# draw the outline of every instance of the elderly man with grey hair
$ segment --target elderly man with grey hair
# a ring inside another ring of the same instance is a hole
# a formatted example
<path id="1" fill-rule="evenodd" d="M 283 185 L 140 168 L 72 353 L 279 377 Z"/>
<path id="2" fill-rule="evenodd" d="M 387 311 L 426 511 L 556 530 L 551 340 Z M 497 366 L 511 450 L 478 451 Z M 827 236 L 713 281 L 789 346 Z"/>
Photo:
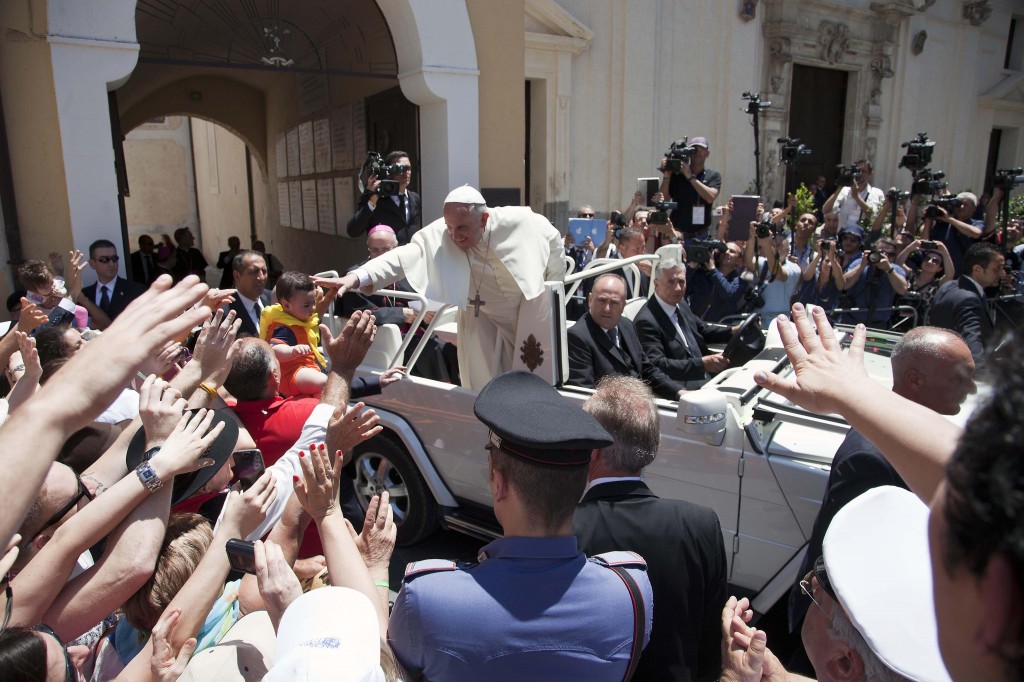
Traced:
<path id="1" fill-rule="evenodd" d="M 593 395 L 584 403 L 584 410 L 596 418 L 613 439 L 613 445 L 592 452 L 588 473 L 588 486 L 574 516 L 574 531 L 584 552 L 590 555 L 617 550 L 632 550 L 645 558 L 656 604 L 650 642 L 641 657 L 634 679 L 713 679 L 721 670 L 720 615 L 726 599 L 726 556 L 719 519 L 713 510 L 693 503 L 658 498 L 641 479 L 642 470 L 655 460 L 660 438 L 659 413 L 650 389 L 639 379 L 614 375 L 601 378 Z"/>
<path id="2" fill-rule="evenodd" d="M 733 331 L 729 326 L 706 323 L 694 314 L 685 300 L 686 286 L 686 268 L 677 260 L 667 259 L 658 263 L 655 270 L 654 294 L 637 314 L 634 320 L 643 350 L 653 365 L 677 382 L 685 382 L 686 388 L 697 388 L 705 382 L 708 376 L 724 370 L 728 365 L 728 361 L 723 354 L 710 352 L 707 343 L 727 343 Z"/>
<path id="3" fill-rule="evenodd" d="M 339 288 L 339 295 L 356 287 L 368 292 L 383 288 L 405 277 L 411 286 L 430 300 L 457 306 L 460 312 L 458 320 L 458 355 L 462 386 L 479 391 L 491 378 L 511 369 L 521 302 L 534 299 L 543 293 L 545 280 L 562 280 L 565 270 L 561 235 L 546 218 L 535 213 L 528 207 L 488 207 L 481 193 L 468 185 L 452 190 L 445 200 L 442 217 L 415 233 L 410 242 L 372 259 L 355 271 L 341 278 L 317 279 L 317 283 Z"/>
<path id="4" fill-rule="evenodd" d="M 963 274 L 962 269 L 964 256 L 969 248 L 981 238 L 985 231 L 985 221 L 973 218 L 978 204 L 977 196 L 973 192 L 965 191 L 956 195 L 961 205 L 950 210 L 936 206 L 926 211 L 922 225 L 920 239 L 925 240 L 941 241 L 945 244 L 953 262 L 956 276 Z M 916 205 L 912 205 L 908 221 L 916 220 Z"/>

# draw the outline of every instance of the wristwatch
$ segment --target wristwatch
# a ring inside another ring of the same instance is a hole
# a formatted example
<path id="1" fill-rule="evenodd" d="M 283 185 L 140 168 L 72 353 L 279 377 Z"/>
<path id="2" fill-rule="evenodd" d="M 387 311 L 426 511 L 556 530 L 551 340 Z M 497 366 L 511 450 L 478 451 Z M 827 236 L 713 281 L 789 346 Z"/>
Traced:
<path id="1" fill-rule="evenodd" d="M 156 492 L 162 488 L 164 484 L 153 469 L 149 463 L 149 459 L 157 453 L 161 449 L 158 447 L 154 447 L 144 453 L 144 460 L 136 467 L 135 471 L 141 483 L 152 493 Z"/>

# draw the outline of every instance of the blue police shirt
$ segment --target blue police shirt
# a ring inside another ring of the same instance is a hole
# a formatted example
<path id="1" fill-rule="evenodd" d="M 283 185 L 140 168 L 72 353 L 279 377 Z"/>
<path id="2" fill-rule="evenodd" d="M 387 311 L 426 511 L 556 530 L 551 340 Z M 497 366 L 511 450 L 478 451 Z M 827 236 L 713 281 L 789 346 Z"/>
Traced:
<path id="1" fill-rule="evenodd" d="M 590 680 L 622 680 L 627 667 L 633 642 L 634 614 L 630 594 L 622 580 L 611 569 L 588 560 L 578 549 L 575 536 L 551 538 L 506 537 L 493 541 L 481 550 L 479 564 L 457 565 L 453 562 L 419 562 L 409 565 L 389 621 L 388 639 L 396 657 L 415 680 L 485 680 L 489 682 L 585 679 Z M 645 604 L 644 647 L 649 640 L 654 601 L 644 562 L 638 560 L 624 565 L 641 590 Z"/>

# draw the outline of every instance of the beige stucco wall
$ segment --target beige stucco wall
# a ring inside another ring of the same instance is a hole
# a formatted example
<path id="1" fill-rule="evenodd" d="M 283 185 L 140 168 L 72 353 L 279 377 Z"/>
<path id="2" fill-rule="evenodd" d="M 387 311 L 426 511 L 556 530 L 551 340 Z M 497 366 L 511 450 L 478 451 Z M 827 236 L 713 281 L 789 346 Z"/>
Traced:
<path id="1" fill-rule="evenodd" d="M 524 59 L 525 33 L 520 29 L 524 22 L 524 0 L 504 0 L 499 3 L 488 0 L 466 0 L 474 35 L 478 64 L 481 74 L 479 85 L 479 128 L 480 184 L 485 187 L 519 188 L 521 197 L 525 197 L 525 174 L 523 165 L 525 142 L 525 72 Z"/>
<path id="2" fill-rule="evenodd" d="M 248 182 L 245 170 L 245 144 L 241 139 L 226 129 L 211 122 L 192 118 L 193 157 L 195 161 L 195 189 L 201 224 L 202 250 L 208 262 L 216 266 L 216 257 L 220 251 L 227 250 L 227 241 L 230 236 L 237 236 L 244 246 L 250 245 L 250 230 L 248 200 Z M 216 284 L 216 279 L 209 279 L 210 284 Z M 221 276 L 218 269 L 215 276 Z"/>
<path id="3" fill-rule="evenodd" d="M 72 247 L 70 222 L 49 47 L 42 33 L 46 25 L 45 2 L 0 2 L 0 83 L 2 87 L 3 107 L 24 257 L 45 258 L 50 251 L 57 249 L 64 251 Z M 9 282 L 6 276 L 0 283 L 0 296 L 9 294 Z"/>
<path id="4" fill-rule="evenodd" d="M 148 234 L 159 242 L 162 234 L 172 235 L 175 230 L 182 227 L 197 228 L 198 220 L 192 175 L 192 152 L 188 119 L 180 116 L 167 116 L 163 122 L 147 122 L 127 133 L 123 146 L 131 196 L 124 198 L 131 248 L 136 250 L 138 236 Z"/>

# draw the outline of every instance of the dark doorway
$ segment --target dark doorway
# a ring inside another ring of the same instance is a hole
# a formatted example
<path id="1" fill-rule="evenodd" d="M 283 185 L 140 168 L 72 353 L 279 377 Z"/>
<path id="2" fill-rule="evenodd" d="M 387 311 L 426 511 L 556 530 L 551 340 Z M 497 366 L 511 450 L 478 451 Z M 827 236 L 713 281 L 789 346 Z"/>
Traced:
<path id="1" fill-rule="evenodd" d="M 410 189 L 420 192 L 419 175 L 420 161 L 419 154 L 418 107 L 405 99 L 399 86 L 366 98 L 366 113 L 368 140 L 371 149 L 385 155 L 392 151 L 399 150 L 407 152 L 413 167 Z"/>
<path id="2" fill-rule="evenodd" d="M 846 162 L 842 158 L 848 73 L 844 71 L 793 64 L 788 136 L 798 138 L 812 150 L 811 154 L 803 157 L 793 166 L 786 170 L 786 193 L 792 193 L 802 183 L 810 187 L 820 175 L 826 178 L 828 192 L 833 191 L 836 174 L 835 165 Z"/>
<path id="3" fill-rule="evenodd" d="M 993 128 L 991 131 L 986 162 L 985 173 L 985 179 L 983 188 L 979 194 L 983 193 L 990 192 L 992 188 L 992 180 L 996 170 L 997 170 L 999 151 L 1002 142 L 1001 137 L 1003 131 L 999 128 Z"/>

